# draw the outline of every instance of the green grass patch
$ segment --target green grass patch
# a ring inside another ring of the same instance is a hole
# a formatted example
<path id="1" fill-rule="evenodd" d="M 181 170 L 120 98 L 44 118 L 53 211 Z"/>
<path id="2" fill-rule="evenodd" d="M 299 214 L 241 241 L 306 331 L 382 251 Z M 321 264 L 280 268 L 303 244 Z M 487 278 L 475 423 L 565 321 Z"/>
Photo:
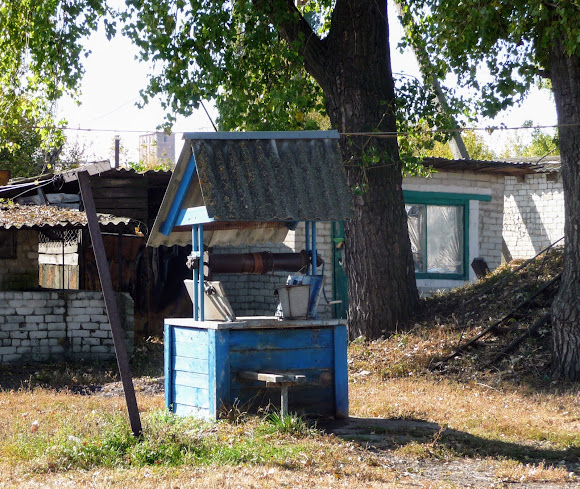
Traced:
<path id="1" fill-rule="evenodd" d="M 0 444 L 0 453 L 15 463 L 30 463 L 33 470 L 41 472 L 47 471 L 97 468 L 159 466 L 174 467 L 189 465 L 287 464 L 296 459 L 300 453 L 309 452 L 311 442 L 320 435 L 299 416 L 288 416 L 282 420 L 269 413 L 266 417 L 247 419 L 242 425 L 225 422 L 210 423 L 191 418 L 181 418 L 163 410 L 149 413 L 143 416 L 143 435 L 140 439 L 133 436 L 125 416 L 119 413 L 98 417 L 98 430 L 89 429 L 74 433 L 64 425 L 52 433 L 20 431 L 10 440 L 6 440 Z"/>

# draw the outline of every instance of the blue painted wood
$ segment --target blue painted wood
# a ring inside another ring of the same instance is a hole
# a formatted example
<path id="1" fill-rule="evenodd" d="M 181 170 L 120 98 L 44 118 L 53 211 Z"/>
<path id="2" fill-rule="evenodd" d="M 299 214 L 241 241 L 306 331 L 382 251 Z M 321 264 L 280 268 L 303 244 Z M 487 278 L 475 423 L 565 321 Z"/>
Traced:
<path id="1" fill-rule="evenodd" d="M 179 385 L 192 387 L 209 390 L 209 379 L 207 374 L 197 373 L 193 372 L 179 371 L 173 371 L 171 382 L 172 381 L 174 385 Z"/>
<path id="2" fill-rule="evenodd" d="M 179 186 L 169 210 L 165 221 L 160 228 L 160 232 L 167 237 L 171 232 L 174 226 L 183 202 L 196 171 L 196 165 L 193 153 L 183 175 L 183 176 L 179 184 Z"/>
<path id="3" fill-rule="evenodd" d="M 174 225 L 188 225 L 208 223 L 214 221 L 214 219 L 208 216 L 207 207 L 203 206 L 193 207 L 185 209 L 181 209 Z"/>
<path id="4" fill-rule="evenodd" d="M 280 388 L 265 388 L 264 383 L 239 379 L 236 374 L 241 370 L 253 370 L 275 373 L 291 373 L 305 375 L 307 384 L 291 386 L 289 390 L 289 410 L 309 414 L 344 416 L 348 414 L 348 396 L 346 350 L 347 335 L 345 326 L 331 327 L 212 330 L 174 326 L 167 324 L 165 337 L 170 339 L 165 346 L 166 364 L 166 392 L 172 392 L 171 404 L 175 413 L 186 415 L 193 415 L 212 419 L 219 415 L 222 404 L 229 405 L 234 404 L 237 398 L 240 409 L 264 407 L 269 403 L 279 406 Z"/>
<path id="5" fill-rule="evenodd" d="M 165 388 L 165 408 L 172 411 L 172 404 L 174 400 L 172 379 L 173 375 L 173 368 L 174 364 L 173 359 L 174 358 L 173 351 L 174 341 L 173 334 L 174 328 L 166 324 L 164 326 L 164 352 L 165 360 L 164 364 Z"/>
<path id="6" fill-rule="evenodd" d="M 328 349 L 308 348 L 300 349 L 276 350 L 267 350 L 258 354 L 254 351 L 238 351 L 230 353 L 230 361 L 232 371 L 246 370 L 257 371 L 266 371 L 274 369 L 280 371 L 292 371 L 296 369 L 323 368 L 333 368 L 334 364 L 332 350 Z"/>
<path id="7" fill-rule="evenodd" d="M 208 374 L 209 372 L 208 366 L 209 362 L 208 359 L 196 359 L 174 356 L 174 371 L 182 371 L 196 373 Z"/>
<path id="8" fill-rule="evenodd" d="M 299 329 L 230 330 L 230 351 L 257 350 L 283 350 L 293 348 L 332 348 L 334 340 L 331 328 L 319 328 L 313 329 L 303 328 Z"/>
<path id="9" fill-rule="evenodd" d="M 211 397 L 208 390 L 188 386 L 176 385 L 174 386 L 175 392 L 175 398 L 178 403 L 204 408 L 208 408 L 211 413 Z"/>
<path id="10" fill-rule="evenodd" d="M 196 329 L 184 327 L 173 327 L 174 333 L 174 340 L 176 343 L 180 343 L 197 344 L 207 346 L 208 342 L 208 329 Z"/>
<path id="11" fill-rule="evenodd" d="M 193 406 L 186 405 L 184 404 L 176 403 L 175 408 L 175 414 L 179 416 L 192 416 L 203 419 L 209 419 L 209 411 L 207 408 L 203 409 Z"/>
<path id="12" fill-rule="evenodd" d="M 344 418 L 348 417 L 349 402 L 348 395 L 348 374 L 347 351 L 347 329 L 345 325 L 339 325 L 334 328 L 334 368 L 335 390 L 335 416 L 338 418 Z"/>
<path id="13" fill-rule="evenodd" d="M 208 349 L 207 345 L 202 344 L 188 343 L 181 343 L 177 342 L 174 344 L 173 355 L 186 358 L 195 358 L 204 360 L 208 360 Z"/>
<path id="14" fill-rule="evenodd" d="M 209 412 L 211 417 L 217 418 L 223 404 L 229 403 L 230 399 L 230 363 L 229 340 L 230 330 L 209 330 L 209 377 L 208 381 L 209 385 Z"/>

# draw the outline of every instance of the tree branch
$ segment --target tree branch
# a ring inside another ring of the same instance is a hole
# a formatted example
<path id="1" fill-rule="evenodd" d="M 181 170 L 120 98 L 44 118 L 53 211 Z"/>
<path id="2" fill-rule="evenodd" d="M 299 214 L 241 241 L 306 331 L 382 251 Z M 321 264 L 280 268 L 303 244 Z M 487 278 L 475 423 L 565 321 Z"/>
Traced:
<path id="1" fill-rule="evenodd" d="M 323 88 L 327 84 L 325 71 L 323 66 L 324 62 L 327 57 L 327 48 L 324 41 L 320 39 L 307 22 L 296 7 L 293 0 L 253 0 L 253 5 L 269 16 L 270 20 L 276 29 L 285 40 L 289 43 L 298 43 L 300 52 L 304 58 L 306 70 L 310 73 Z"/>

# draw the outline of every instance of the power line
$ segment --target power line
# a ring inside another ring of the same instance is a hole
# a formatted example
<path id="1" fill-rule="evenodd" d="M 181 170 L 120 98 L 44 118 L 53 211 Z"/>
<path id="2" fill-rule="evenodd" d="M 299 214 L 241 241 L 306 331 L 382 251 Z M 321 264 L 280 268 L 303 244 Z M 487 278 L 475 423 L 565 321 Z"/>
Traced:
<path id="1" fill-rule="evenodd" d="M 466 127 L 439 129 L 422 129 L 406 131 L 362 132 L 344 132 L 339 134 L 347 137 L 358 136 L 362 136 L 382 138 L 389 138 L 425 134 L 457 133 L 473 131 L 492 133 L 498 131 L 502 132 L 506 131 L 523 130 L 548 129 L 557 129 L 567 127 L 580 127 L 580 123 L 527 126 L 518 126 L 510 127 L 506 126 Z M 33 129 L 54 130 L 59 129 L 65 131 L 81 132 L 129 133 L 137 133 L 141 134 L 155 132 L 164 132 L 157 129 L 153 130 L 137 129 L 107 129 L 72 127 L 22 125 L 0 124 L 1 128 L 11 128 L 20 129 L 24 128 Z M 175 134 L 181 134 L 185 131 L 171 131 Z"/>

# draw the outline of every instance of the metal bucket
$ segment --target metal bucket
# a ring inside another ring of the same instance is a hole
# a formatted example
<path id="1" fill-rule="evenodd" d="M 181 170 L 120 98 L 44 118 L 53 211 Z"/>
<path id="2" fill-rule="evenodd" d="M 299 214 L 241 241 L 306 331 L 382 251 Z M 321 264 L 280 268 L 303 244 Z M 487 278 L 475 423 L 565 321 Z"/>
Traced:
<path id="1" fill-rule="evenodd" d="M 282 312 L 283 319 L 306 319 L 308 315 L 311 285 L 284 285 L 277 288 L 276 293 L 280 301 Z"/>

